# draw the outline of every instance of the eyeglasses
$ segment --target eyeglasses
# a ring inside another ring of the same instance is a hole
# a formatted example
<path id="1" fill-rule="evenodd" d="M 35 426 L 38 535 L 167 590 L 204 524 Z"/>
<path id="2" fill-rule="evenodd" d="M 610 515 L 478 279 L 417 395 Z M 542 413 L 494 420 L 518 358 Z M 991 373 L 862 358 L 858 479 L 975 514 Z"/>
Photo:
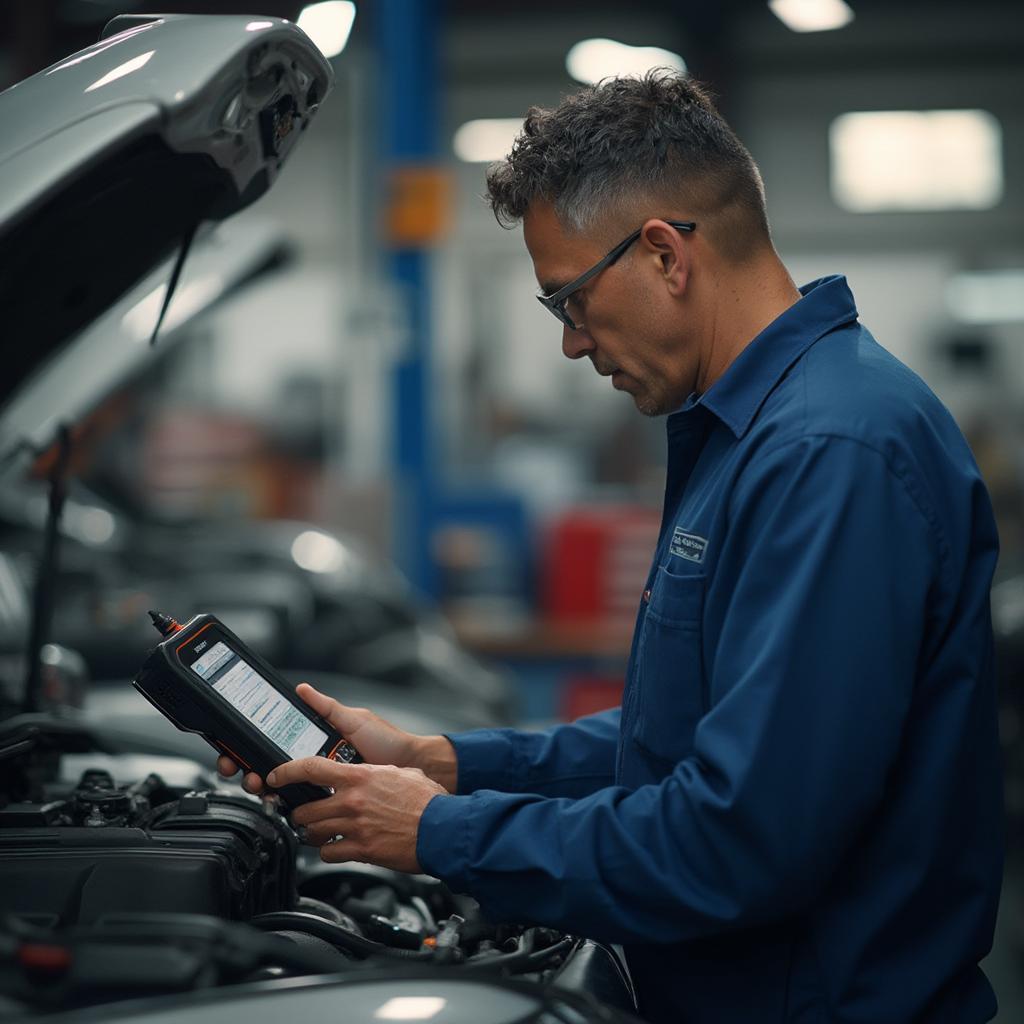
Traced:
<path id="1" fill-rule="evenodd" d="M 615 263 L 640 236 L 643 230 L 642 226 L 618 244 L 593 266 L 569 283 L 549 295 L 539 292 L 536 299 L 561 322 L 572 330 L 579 330 L 584 326 L 575 322 L 565 306 L 572 295 L 603 270 Z M 696 222 L 681 222 L 669 220 L 665 222 L 679 231 L 691 232 L 697 227 Z"/>

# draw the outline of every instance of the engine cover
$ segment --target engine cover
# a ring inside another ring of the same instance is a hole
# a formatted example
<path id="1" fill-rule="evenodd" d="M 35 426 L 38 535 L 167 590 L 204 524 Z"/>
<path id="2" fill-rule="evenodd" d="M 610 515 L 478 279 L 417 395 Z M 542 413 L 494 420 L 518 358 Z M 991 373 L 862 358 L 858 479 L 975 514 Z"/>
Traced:
<path id="1" fill-rule="evenodd" d="M 11 804 L 0 810 L 0 914 L 11 913 L 42 926 L 92 925 L 107 915 L 122 912 L 167 912 L 204 914 L 243 921 L 254 915 L 294 907 L 297 897 L 295 879 L 296 839 L 280 817 L 265 814 L 260 805 L 244 798 L 202 791 L 172 797 L 153 806 L 139 790 L 116 789 L 106 773 L 89 773 L 67 799 L 40 804 Z"/>

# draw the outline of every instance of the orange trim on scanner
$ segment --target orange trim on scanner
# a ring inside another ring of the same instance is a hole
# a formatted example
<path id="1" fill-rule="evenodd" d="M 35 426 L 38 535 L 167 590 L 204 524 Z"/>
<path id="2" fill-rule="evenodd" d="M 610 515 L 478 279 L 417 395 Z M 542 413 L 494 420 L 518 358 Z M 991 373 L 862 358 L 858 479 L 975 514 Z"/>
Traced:
<path id="1" fill-rule="evenodd" d="M 217 624 L 212 622 L 205 625 L 188 639 L 181 643 L 175 650 L 175 654 L 177 655 L 183 647 L 201 635 L 206 630 Z"/>
<path id="2" fill-rule="evenodd" d="M 215 744 L 219 750 L 231 758 L 238 765 L 242 768 L 251 772 L 254 770 L 251 765 L 242 758 L 229 747 L 220 740 L 216 740 Z"/>

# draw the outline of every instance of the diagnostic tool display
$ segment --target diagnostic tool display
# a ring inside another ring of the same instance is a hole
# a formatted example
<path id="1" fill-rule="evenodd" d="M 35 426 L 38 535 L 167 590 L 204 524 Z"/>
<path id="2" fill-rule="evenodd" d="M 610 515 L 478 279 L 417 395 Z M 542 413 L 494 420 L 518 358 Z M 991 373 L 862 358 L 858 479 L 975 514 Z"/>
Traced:
<path id="1" fill-rule="evenodd" d="M 132 684 L 179 729 L 200 734 L 218 751 L 226 754 L 245 769 L 264 777 L 280 763 L 317 754 L 350 764 L 363 761 L 357 751 L 294 693 L 294 687 L 212 615 L 197 615 L 182 626 L 169 617 L 151 611 L 154 625 L 164 634 Z M 329 795 L 327 789 L 311 784 L 292 784 L 277 791 L 290 807 Z"/>
<path id="2" fill-rule="evenodd" d="M 192 662 L 191 668 L 198 676 L 206 681 L 265 735 L 293 759 L 315 755 L 327 739 L 327 734 L 319 728 L 281 693 L 277 691 L 245 661 L 223 641 L 217 641 L 212 648 Z"/>

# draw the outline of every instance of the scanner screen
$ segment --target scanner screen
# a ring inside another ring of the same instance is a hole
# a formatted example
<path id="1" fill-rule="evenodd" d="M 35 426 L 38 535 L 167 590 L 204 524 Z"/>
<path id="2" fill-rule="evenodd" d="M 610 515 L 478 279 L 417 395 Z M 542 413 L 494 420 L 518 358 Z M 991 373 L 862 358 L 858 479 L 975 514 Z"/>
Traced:
<path id="1" fill-rule="evenodd" d="M 218 641 L 191 665 L 192 670 L 207 682 L 266 736 L 292 759 L 315 755 L 327 740 L 327 735 L 304 715 L 298 708 L 222 641 Z"/>

